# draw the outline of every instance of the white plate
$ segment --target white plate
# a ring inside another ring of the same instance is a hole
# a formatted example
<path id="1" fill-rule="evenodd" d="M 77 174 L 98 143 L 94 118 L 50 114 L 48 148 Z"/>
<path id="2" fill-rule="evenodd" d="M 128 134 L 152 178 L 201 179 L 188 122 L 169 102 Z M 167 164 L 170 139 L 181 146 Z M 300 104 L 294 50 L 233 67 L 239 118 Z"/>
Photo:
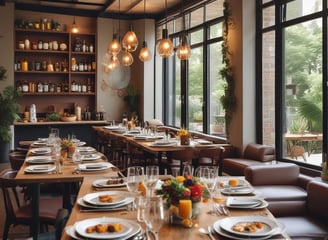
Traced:
<path id="1" fill-rule="evenodd" d="M 153 146 L 160 147 L 164 146 L 162 147 L 169 146 L 176 146 L 177 144 L 177 142 L 175 141 L 168 141 L 170 142 L 166 141 L 156 141 L 151 144 Z"/>
<path id="2" fill-rule="evenodd" d="M 80 141 L 74 144 L 78 147 L 79 147 L 83 146 L 87 143 L 83 141 Z"/>
<path id="3" fill-rule="evenodd" d="M 96 149 L 92 147 L 88 146 L 81 146 L 83 147 L 78 147 L 79 150 L 81 154 L 88 154 L 96 152 Z"/>
<path id="4" fill-rule="evenodd" d="M 243 179 L 238 179 L 238 185 L 234 186 L 230 186 L 229 183 L 229 181 L 224 181 L 223 183 L 223 187 L 226 188 L 233 188 L 238 189 L 236 188 L 241 188 L 249 186 L 249 183 Z"/>
<path id="5" fill-rule="evenodd" d="M 47 147 L 43 148 L 33 148 L 30 150 L 32 154 L 41 155 L 43 155 L 51 153 L 51 148 Z"/>
<path id="6" fill-rule="evenodd" d="M 51 156 L 31 156 L 26 158 L 26 162 L 32 164 L 39 164 L 52 163 L 54 162 Z"/>
<path id="7" fill-rule="evenodd" d="M 123 219 L 117 218 L 110 218 L 105 217 L 101 218 L 94 218 L 88 219 L 78 222 L 74 224 L 75 231 L 80 235 L 87 238 L 98 239 L 116 239 L 121 237 L 125 237 L 129 234 L 133 232 L 133 225 L 131 221 L 127 221 Z M 91 233 L 87 233 L 86 230 L 88 227 L 97 225 L 98 224 L 109 224 L 112 223 L 118 223 L 122 224 L 122 230 L 118 232 L 114 232 L 96 233 L 98 232 Z"/>
<path id="8" fill-rule="evenodd" d="M 37 140 L 39 141 L 35 141 L 31 144 L 34 146 L 43 146 L 47 145 L 47 141 L 43 141 Z"/>
<path id="9" fill-rule="evenodd" d="M 219 225 L 223 230 L 232 234 L 241 236 L 246 237 L 262 237 L 269 236 L 276 232 L 279 227 L 279 225 L 272 220 L 267 217 L 257 216 L 244 216 L 240 217 L 228 217 L 222 220 Z M 249 223 L 247 222 L 254 223 L 252 222 L 257 222 L 262 223 L 262 228 L 261 228 L 254 232 L 241 232 L 233 230 L 233 226 L 239 223 Z"/>
<path id="10" fill-rule="evenodd" d="M 118 191 L 103 191 L 101 192 L 97 192 L 88 194 L 83 197 L 83 201 L 87 202 L 85 203 L 101 206 L 111 206 L 124 203 L 127 199 L 129 197 L 129 193 L 128 192 Z M 105 196 L 108 195 L 112 197 L 114 201 L 110 202 L 101 202 L 99 199 L 100 196 Z"/>
<path id="11" fill-rule="evenodd" d="M 209 145 L 214 143 L 212 141 L 204 140 L 196 140 L 196 143 L 202 145 Z"/>
<path id="12" fill-rule="evenodd" d="M 104 126 L 105 129 L 113 130 L 118 129 L 123 129 L 119 126 Z"/>
<path id="13" fill-rule="evenodd" d="M 227 187 L 222 189 L 221 191 L 223 194 L 230 195 L 244 195 L 249 194 L 254 192 L 254 188 L 250 186 L 244 186 L 242 187 Z"/>
<path id="14" fill-rule="evenodd" d="M 134 197 L 127 197 L 125 201 L 119 204 L 114 205 L 110 206 L 95 205 L 91 204 L 88 203 L 83 200 L 83 197 L 82 197 L 77 200 L 77 204 L 83 207 L 88 208 L 97 209 L 101 209 L 105 211 L 108 210 L 108 211 L 115 210 L 117 208 L 119 208 L 127 205 L 133 202 L 134 201 Z"/>
<path id="15" fill-rule="evenodd" d="M 118 237 L 117 240 L 123 240 L 128 239 L 140 233 L 141 232 L 141 228 L 140 225 L 132 221 L 126 220 L 123 221 L 130 222 L 132 226 L 132 231 L 127 235 L 123 237 Z M 67 226 L 65 229 L 66 233 L 71 237 L 74 239 L 79 240 L 85 240 L 87 239 L 79 235 L 78 234 L 75 230 L 75 226 Z"/>
<path id="16" fill-rule="evenodd" d="M 126 180 L 124 178 L 120 178 L 123 179 L 123 183 L 111 184 L 109 184 L 107 183 L 109 179 L 108 178 L 106 179 L 98 179 L 93 182 L 93 186 L 96 187 L 109 187 L 107 188 L 116 187 L 122 187 L 126 186 Z"/>
<path id="17" fill-rule="evenodd" d="M 82 161 L 91 161 L 96 160 L 101 158 L 101 156 L 97 154 L 85 154 L 81 156 Z"/>
<path id="18" fill-rule="evenodd" d="M 25 168 L 25 173 L 47 173 L 55 170 L 56 168 L 57 167 L 53 164 L 48 164 L 44 165 L 37 165 L 29 166 Z"/>
<path id="19" fill-rule="evenodd" d="M 99 171 L 107 169 L 113 167 L 113 164 L 106 162 L 102 162 L 104 163 L 89 163 L 79 164 L 78 166 L 79 170 L 84 171 Z"/>
<path id="20" fill-rule="evenodd" d="M 231 208 L 250 209 L 258 209 L 263 208 L 268 206 L 268 201 L 267 203 L 264 199 L 251 197 L 228 197 L 226 203 L 227 207 Z"/>
<path id="21" fill-rule="evenodd" d="M 264 236 L 258 237 L 256 237 L 254 236 L 250 238 L 251 237 L 244 237 L 237 235 L 232 234 L 226 231 L 220 227 L 220 222 L 223 220 L 218 220 L 213 224 L 213 228 L 215 232 L 221 236 L 226 237 L 230 239 L 239 240 L 247 240 L 251 239 L 256 240 L 264 239 L 268 239 L 275 235 L 280 234 L 283 232 L 282 228 L 279 228 L 274 232 L 270 235 L 263 237 Z"/>

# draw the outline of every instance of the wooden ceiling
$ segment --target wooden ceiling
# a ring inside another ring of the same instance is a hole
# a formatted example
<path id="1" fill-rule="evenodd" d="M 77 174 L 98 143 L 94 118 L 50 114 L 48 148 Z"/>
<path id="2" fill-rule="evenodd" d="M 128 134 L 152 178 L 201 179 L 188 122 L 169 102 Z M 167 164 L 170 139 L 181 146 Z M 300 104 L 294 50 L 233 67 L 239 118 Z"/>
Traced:
<path id="1" fill-rule="evenodd" d="M 166 16 L 166 14 L 170 14 L 176 12 L 180 12 L 183 7 L 185 9 L 196 4 L 200 4 L 209 0 L 0 0 L 0 4 L 4 5 L 7 2 L 14 2 L 15 6 L 15 9 L 22 10 L 27 10 L 43 12 L 56 13 L 79 16 L 94 17 L 116 18 L 121 19 L 138 19 L 146 17 L 156 19 L 160 19 Z"/>

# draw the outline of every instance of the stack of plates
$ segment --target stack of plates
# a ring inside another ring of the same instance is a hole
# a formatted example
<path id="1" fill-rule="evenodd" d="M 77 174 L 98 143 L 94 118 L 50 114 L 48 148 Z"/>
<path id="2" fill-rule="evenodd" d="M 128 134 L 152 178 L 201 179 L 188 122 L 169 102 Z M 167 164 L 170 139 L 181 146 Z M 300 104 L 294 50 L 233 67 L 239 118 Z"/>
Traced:
<path id="1" fill-rule="evenodd" d="M 88 146 L 81 146 L 83 147 L 78 147 L 80 154 L 88 154 L 95 153 L 96 151 L 96 149 L 92 147 Z"/>
<path id="2" fill-rule="evenodd" d="M 160 141 L 156 141 L 151 144 L 153 146 L 159 147 L 172 146 L 176 146 L 177 144 L 178 143 L 174 140 L 158 140 Z"/>
<path id="3" fill-rule="evenodd" d="M 81 171 L 99 171 L 104 170 L 109 168 L 114 167 L 114 165 L 108 162 L 103 162 L 99 163 L 90 163 L 80 164 L 78 165 L 78 169 Z"/>
<path id="4" fill-rule="evenodd" d="M 102 157 L 98 154 L 85 154 L 81 156 L 82 161 L 92 161 L 100 159 Z"/>
<path id="5" fill-rule="evenodd" d="M 221 191 L 223 194 L 230 195 L 243 195 L 250 194 L 254 192 L 254 188 L 247 182 L 241 179 L 239 180 L 238 181 L 238 185 L 234 186 L 230 186 L 228 183 L 229 182 L 224 182 L 223 187 Z"/>
<path id="6" fill-rule="evenodd" d="M 268 206 L 268 202 L 261 198 L 255 197 L 228 197 L 226 203 L 227 207 L 231 208 L 248 209 L 259 209 L 264 208 Z"/>
<path id="7" fill-rule="evenodd" d="M 77 222 L 72 226 L 65 229 L 68 235 L 75 239 L 114 239 L 121 240 L 131 238 L 139 234 L 142 230 L 139 224 L 134 221 L 127 220 L 118 218 L 113 218 L 104 217 L 100 218 L 93 218 L 84 220 Z M 119 223 L 122 225 L 122 229 L 117 232 L 109 232 L 107 231 L 103 233 L 99 233 L 95 231 L 91 233 L 87 233 L 86 229 L 90 227 L 95 226 L 99 224 L 114 224 Z"/>
<path id="8" fill-rule="evenodd" d="M 32 165 L 25 168 L 25 173 L 37 173 L 39 174 L 44 173 L 48 173 L 54 171 L 56 168 L 57 167 L 53 164 L 47 164 L 43 165 Z"/>
<path id="9" fill-rule="evenodd" d="M 105 211 L 117 210 L 118 208 L 122 208 L 130 204 L 134 201 L 134 197 L 130 197 L 132 196 L 127 192 L 121 191 L 103 191 L 101 192 L 97 192 L 88 194 L 78 199 L 77 202 L 80 206 L 91 209 L 99 209 Z M 104 202 L 100 201 L 100 197 L 104 197 L 105 196 L 110 196 L 112 201 L 108 202 Z"/>
<path id="10" fill-rule="evenodd" d="M 31 156 L 26 158 L 26 162 L 30 164 L 39 164 L 52 163 L 54 162 L 51 156 Z"/>
<path id="11" fill-rule="evenodd" d="M 45 148 L 33 148 L 29 151 L 33 154 L 36 155 L 43 155 L 50 154 L 51 152 L 51 148 L 47 147 L 43 147 Z"/>
<path id="12" fill-rule="evenodd" d="M 275 235 L 280 234 L 282 231 L 281 227 L 275 222 L 267 217 L 257 216 L 243 216 L 241 217 L 228 217 L 221 220 L 215 222 L 213 226 L 214 231 L 220 235 L 231 239 L 235 239 L 239 240 L 244 239 L 268 239 Z M 251 227 L 245 227 L 243 227 L 247 225 Z M 254 230 L 251 231 L 249 230 L 250 228 Z"/>

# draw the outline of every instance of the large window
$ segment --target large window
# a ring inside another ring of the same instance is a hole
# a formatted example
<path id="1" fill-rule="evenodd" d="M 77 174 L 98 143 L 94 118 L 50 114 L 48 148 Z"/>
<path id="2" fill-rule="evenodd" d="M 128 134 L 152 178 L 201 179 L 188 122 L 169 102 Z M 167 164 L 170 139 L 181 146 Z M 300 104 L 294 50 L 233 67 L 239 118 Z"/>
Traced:
<path id="1" fill-rule="evenodd" d="M 326 148 L 324 143 L 327 133 L 327 124 L 323 124 L 326 114 L 326 103 L 327 95 L 324 87 L 326 82 L 327 64 L 322 64 L 327 61 L 327 55 L 323 53 L 327 50 L 327 9 L 322 7 L 327 5 L 326 0 L 263 1 L 259 0 L 257 4 L 259 9 L 258 16 L 262 16 L 257 32 L 261 53 L 257 54 L 258 62 L 262 62 L 261 71 L 258 71 L 257 84 L 262 86 L 261 92 L 262 100 L 262 143 L 276 145 L 277 156 L 304 165 L 319 169 L 322 162 L 322 156 Z"/>
<path id="2" fill-rule="evenodd" d="M 182 33 L 186 32 L 191 46 L 191 57 L 186 61 L 180 61 L 175 54 L 171 58 L 164 59 L 163 65 L 166 75 L 164 86 L 166 86 L 164 100 L 164 118 L 165 124 L 180 127 L 184 127 L 192 130 L 220 135 L 224 135 L 224 112 L 220 102 L 220 98 L 223 94 L 223 82 L 219 74 L 222 67 L 221 46 L 222 38 L 223 4 L 223 0 L 211 0 L 194 7 L 193 9 L 188 9 L 181 15 L 171 18 L 166 22 L 158 23 L 157 32 L 161 29 L 167 27 L 171 38 L 175 47 L 177 47 Z M 184 29 L 182 23 L 183 15 L 186 23 Z"/>

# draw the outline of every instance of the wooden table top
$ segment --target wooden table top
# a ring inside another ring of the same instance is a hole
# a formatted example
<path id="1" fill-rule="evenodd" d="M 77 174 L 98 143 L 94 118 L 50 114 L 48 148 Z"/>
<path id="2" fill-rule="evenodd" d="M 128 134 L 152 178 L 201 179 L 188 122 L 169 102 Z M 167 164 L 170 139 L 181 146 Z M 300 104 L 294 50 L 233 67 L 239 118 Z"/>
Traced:
<path id="1" fill-rule="evenodd" d="M 159 232 L 159 239 L 175 239 L 179 240 L 200 239 L 208 240 L 208 236 L 199 233 L 198 229 L 201 227 L 206 227 L 212 224 L 216 221 L 224 218 L 228 216 L 213 216 L 207 213 L 211 207 L 211 201 L 205 203 L 201 202 L 201 212 L 199 216 L 194 221 L 194 226 L 191 228 L 185 228 L 179 225 L 172 225 L 165 222 Z M 94 218 L 104 217 L 123 218 L 121 219 L 136 221 L 137 215 L 136 211 L 128 211 L 124 210 L 120 211 L 104 212 L 81 212 L 82 207 L 77 204 L 75 204 L 73 208 L 69 219 L 66 225 L 66 229 L 71 226 L 78 221 Z M 271 213 L 266 209 L 250 210 L 230 210 L 230 216 L 266 216 L 275 221 L 275 219 Z M 78 196 L 78 198 L 82 197 L 89 193 L 95 192 L 99 192 L 101 190 L 97 190 L 92 186 L 92 182 L 103 177 L 99 176 L 88 176 L 90 177 L 85 177 L 81 186 Z M 289 239 L 289 237 L 285 234 L 272 237 L 271 239 Z M 67 240 L 71 239 L 65 229 L 62 239 Z M 215 235 L 215 239 L 226 239 L 219 235 Z M 113 189 L 118 190 L 127 191 L 125 187 L 120 189 Z M 140 223 L 141 227 L 145 228 L 145 223 Z M 109 191 L 109 189 L 100 189 L 104 191 Z"/>

